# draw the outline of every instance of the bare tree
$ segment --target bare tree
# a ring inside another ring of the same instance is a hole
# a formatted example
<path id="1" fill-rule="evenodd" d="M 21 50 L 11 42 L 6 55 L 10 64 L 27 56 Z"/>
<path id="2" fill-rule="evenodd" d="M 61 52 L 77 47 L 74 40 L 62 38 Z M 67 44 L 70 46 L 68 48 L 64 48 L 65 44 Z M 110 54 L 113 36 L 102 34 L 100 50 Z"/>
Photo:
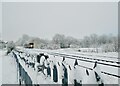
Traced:
<path id="1" fill-rule="evenodd" d="M 29 41 L 27 40 L 30 40 L 30 37 L 28 35 L 24 34 L 19 40 L 18 38 L 18 42 L 17 40 L 15 44 L 20 46 L 24 46 L 25 43 Z"/>
<path id="2" fill-rule="evenodd" d="M 65 36 L 63 35 L 57 34 L 53 37 L 52 42 L 55 44 L 57 44 L 61 47 L 59 48 L 64 48 L 65 46 Z"/>

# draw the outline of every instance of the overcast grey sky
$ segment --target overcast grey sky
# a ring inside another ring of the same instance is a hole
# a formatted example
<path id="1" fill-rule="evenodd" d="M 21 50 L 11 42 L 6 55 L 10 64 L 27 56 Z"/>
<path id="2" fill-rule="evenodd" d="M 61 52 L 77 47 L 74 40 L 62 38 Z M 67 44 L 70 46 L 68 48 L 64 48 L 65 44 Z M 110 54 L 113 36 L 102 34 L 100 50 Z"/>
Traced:
<path id="1" fill-rule="evenodd" d="M 95 33 L 99 35 L 112 33 L 113 35 L 117 35 L 118 33 L 118 11 L 117 2 L 92 2 L 65 2 L 39 2 L 13 2 L 9 3 L 4 2 L 2 6 L 2 20 L 3 30 L 2 32 L 4 41 L 5 40 L 15 40 L 15 41 L 19 38 L 24 34 L 28 34 L 28 35 L 41 38 L 45 38 L 50 39 L 57 33 L 64 34 L 67 36 L 72 36 L 76 38 L 80 39 L 87 35 L 89 35 L 93 33 Z"/>

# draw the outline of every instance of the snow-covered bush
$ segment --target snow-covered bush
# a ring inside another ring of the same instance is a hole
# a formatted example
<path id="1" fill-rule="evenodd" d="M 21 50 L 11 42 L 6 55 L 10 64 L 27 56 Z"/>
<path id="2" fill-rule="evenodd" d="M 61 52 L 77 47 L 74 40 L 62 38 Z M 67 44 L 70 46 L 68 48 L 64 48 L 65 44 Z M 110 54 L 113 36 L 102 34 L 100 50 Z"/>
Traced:
<path id="1" fill-rule="evenodd" d="M 15 45 L 13 41 L 9 41 L 7 44 L 7 56 L 14 48 L 15 50 Z"/>
<path id="2" fill-rule="evenodd" d="M 0 49 L 2 49 L 6 47 L 6 43 L 0 40 Z"/>

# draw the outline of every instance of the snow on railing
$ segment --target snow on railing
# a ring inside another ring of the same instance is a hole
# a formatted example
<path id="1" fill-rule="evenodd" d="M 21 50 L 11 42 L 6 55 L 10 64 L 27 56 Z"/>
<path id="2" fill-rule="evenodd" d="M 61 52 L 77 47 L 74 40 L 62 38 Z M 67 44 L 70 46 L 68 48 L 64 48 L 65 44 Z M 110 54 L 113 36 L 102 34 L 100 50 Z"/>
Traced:
<path id="1" fill-rule="evenodd" d="M 120 76 L 116 75 L 101 71 L 97 72 L 99 71 L 93 70 L 97 67 L 92 68 L 94 69 L 86 67 L 78 64 L 77 61 L 78 60 L 80 60 L 90 62 L 95 63 L 95 65 L 98 63 L 100 64 L 107 65 L 109 66 L 109 65 L 105 63 L 102 63 L 98 62 L 96 63 L 93 61 L 86 60 L 82 59 L 79 59 L 73 58 L 69 56 L 59 54 L 49 53 L 50 54 L 54 56 L 59 56 L 63 58 L 62 62 L 53 62 L 51 59 L 48 63 L 47 61 L 47 66 L 43 63 L 46 63 L 44 62 L 48 60 L 46 59 L 50 57 L 48 55 L 48 57 L 42 53 L 41 55 L 37 55 L 36 57 L 25 52 L 18 51 L 16 52 L 19 52 L 19 55 L 21 59 L 25 61 L 25 64 L 26 62 L 28 66 L 33 66 L 35 71 L 39 72 L 40 71 L 45 75 L 50 76 L 53 81 L 54 82 L 63 84 L 63 86 L 69 84 L 79 85 L 83 83 L 82 80 L 82 78 L 80 78 L 81 76 L 77 78 L 76 79 L 77 75 L 76 75 L 77 73 L 75 71 L 81 72 L 80 71 L 75 69 L 80 69 L 77 67 L 80 67 L 85 68 L 87 77 L 89 76 L 89 73 L 87 69 L 89 69 L 93 71 L 94 73 L 95 78 L 96 76 L 95 80 L 96 78 L 96 84 L 104 84 L 100 75 L 100 73 L 102 73 L 116 77 L 120 78 Z M 75 59 L 75 63 L 73 67 L 72 67 L 64 61 L 66 59 L 64 58 Z M 74 74 L 72 75 L 75 75 L 71 81 L 70 79 L 71 75 L 70 74 L 72 73 L 68 73 L 71 71 L 69 70 L 74 70 Z M 28 61 L 31 59 L 27 59 L 30 58 L 32 58 L 32 57 L 36 58 L 36 62 L 35 60 L 33 61 Z M 32 81 L 29 76 L 28 74 L 26 73 L 28 76 L 26 76 L 30 79 L 30 83 L 32 83 Z M 44 58 L 42 63 L 41 59 L 42 55 L 43 57 L 44 55 L 45 59 Z M 44 73 L 44 69 L 47 69 L 47 74 Z M 111 66 L 118 67 L 117 65 L 112 65 L 110 64 L 110 67 Z M 15 57 L 18 58 L 15 55 L 17 54 L 13 53 Z M 25 55 L 21 56 L 22 54 L 23 52 Z M 27 56 L 28 58 L 26 58 L 24 57 Z M 26 85 L 26 82 L 25 83 Z"/>
<path id="2" fill-rule="evenodd" d="M 20 86 L 22 84 L 29 84 L 29 86 L 33 85 L 32 84 L 32 81 L 30 77 L 22 66 L 19 62 L 19 61 L 16 54 L 13 52 L 14 57 L 17 63 L 17 68 L 18 72 L 17 70 L 18 74 L 19 77 L 18 78 Z"/>

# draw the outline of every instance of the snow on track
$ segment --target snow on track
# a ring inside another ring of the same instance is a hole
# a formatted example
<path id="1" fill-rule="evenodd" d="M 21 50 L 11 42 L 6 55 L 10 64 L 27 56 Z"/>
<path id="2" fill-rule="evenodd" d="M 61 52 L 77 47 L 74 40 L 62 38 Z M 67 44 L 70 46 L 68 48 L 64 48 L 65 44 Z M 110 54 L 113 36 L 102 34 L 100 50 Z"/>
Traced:
<path id="1" fill-rule="evenodd" d="M 23 49 L 21 50 L 32 54 L 37 54 L 41 52 L 45 52 L 47 54 L 50 54 L 46 52 L 48 52 L 53 53 L 51 52 L 56 53 L 61 53 L 59 54 L 63 53 L 61 54 L 73 55 L 77 55 L 90 58 L 94 58 L 106 60 L 108 61 L 111 60 L 117 61 L 119 59 L 115 59 L 118 57 L 116 57 L 114 59 L 114 56 L 110 56 L 113 57 L 113 58 L 109 58 L 107 59 L 107 54 L 105 59 L 104 56 L 102 58 L 102 54 L 99 56 L 95 55 L 97 54 L 93 55 L 90 55 L 90 56 L 82 54 L 79 54 L 75 52 L 68 52 L 66 51 L 67 52 L 63 51 L 59 50 L 61 51 L 57 50 L 48 50 L 34 49 Z M 118 68 L 117 67 L 107 66 L 99 64 L 100 67 L 102 71 L 117 75 L 118 75 Z M 116 83 L 114 84 L 118 83 L 118 78 L 116 78 L 116 77 L 103 74 L 101 74 L 105 76 L 104 77 L 106 81 L 107 84 L 113 83 L 111 84 Z M 80 65 L 82 65 L 88 67 L 93 68 L 94 63 L 84 62 L 86 61 L 78 61 Z M 65 60 L 69 63 L 67 64 L 73 65 L 74 63 L 74 61 L 72 60 L 67 58 L 67 60 Z M 108 63 L 114 65 L 119 65 L 115 63 L 103 62 L 104 63 Z M 60 61 L 59 55 L 57 56 L 56 57 L 57 61 Z M 49 58 L 53 58 L 53 56 L 52 55 L 48 55 L 51 57 Z M 98 61 L 101 62 L 103 61 Z M 116 55 L 118 54 L 114 55 L 116 56 Z M 109 54 L 108 56 L 109 57 Z"/>

